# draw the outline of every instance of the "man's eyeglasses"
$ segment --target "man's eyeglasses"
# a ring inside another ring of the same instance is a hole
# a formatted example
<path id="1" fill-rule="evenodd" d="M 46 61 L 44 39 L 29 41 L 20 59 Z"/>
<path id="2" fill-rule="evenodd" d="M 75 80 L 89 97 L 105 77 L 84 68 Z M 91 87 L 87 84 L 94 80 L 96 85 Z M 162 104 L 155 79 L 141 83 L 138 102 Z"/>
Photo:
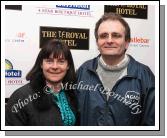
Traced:
<path id="1" fill-rule="evenodd" d="M 111 34 L 111 38 L 114 39 L 118 39 L 123 37 L 123 35 L 119 33 L 114 33 L 116 32 L 112 33 Z M 102 33 L 98 35 L 98 38 L 101 39 L 108 39 L 110 35 L 109 33 Z"/>

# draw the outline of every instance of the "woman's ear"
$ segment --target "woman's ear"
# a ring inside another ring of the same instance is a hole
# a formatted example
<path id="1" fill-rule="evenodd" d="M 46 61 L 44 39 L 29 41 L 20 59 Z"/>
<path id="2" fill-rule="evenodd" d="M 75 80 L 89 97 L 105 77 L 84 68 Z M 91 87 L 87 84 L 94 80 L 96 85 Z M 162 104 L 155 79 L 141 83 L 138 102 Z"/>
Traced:
<path id="1" fill-rule="evenodd" d="M 40 65 L 41 69 L 43 69 L 43 65 L 42 64 Z"/>

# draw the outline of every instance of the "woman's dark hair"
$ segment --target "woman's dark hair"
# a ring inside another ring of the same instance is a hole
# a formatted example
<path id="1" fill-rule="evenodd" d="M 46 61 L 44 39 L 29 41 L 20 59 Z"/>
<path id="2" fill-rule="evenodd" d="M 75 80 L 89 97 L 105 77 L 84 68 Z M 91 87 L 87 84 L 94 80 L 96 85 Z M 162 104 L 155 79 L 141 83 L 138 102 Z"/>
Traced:
<path id="1" fill-rule="evenodd" d="M 52 40 L 49 40 L 41 46 L 42 48 L 39 53 L 35 63 L 33 67 L 27 75 L 26 78 L 26 80 L 33 81 L 37 76 L 38 75 L 42 76 L 44 78 L 42 69 L 41 67 L 43 60 L 49 58 L 52 54 L 53 56 L 53 58 L 58 58 L 62 57 L 66 60 L 67 60 L 69 68 L 64 78 L 63 79 L 63 85 L 67 83 L 74 83 L 76 78 L 75 77 L 75 71 L 73 59 L 70 50 L 66 44 L 60 41 L 55 39 L 50 39 Z"/>
<path id="2" fill-rule="evenodd" d="M 130 42 L 131 35 L 130 28 L 127 22 L 123 19 L 121 15 L 114 13 L 110 12 L 108 13 L 104 13 L 104 14 L 97 22 L 95 26 L 95 31 L 94 32 L 96 40 L 97 42 L 98 38 L 98 32 L 97 34 L 100 25 L 101 23 L 108 20 L 117 21 L 118 21 L 124 26 L 125 30 L 125 40 L 126 42 Z"/>

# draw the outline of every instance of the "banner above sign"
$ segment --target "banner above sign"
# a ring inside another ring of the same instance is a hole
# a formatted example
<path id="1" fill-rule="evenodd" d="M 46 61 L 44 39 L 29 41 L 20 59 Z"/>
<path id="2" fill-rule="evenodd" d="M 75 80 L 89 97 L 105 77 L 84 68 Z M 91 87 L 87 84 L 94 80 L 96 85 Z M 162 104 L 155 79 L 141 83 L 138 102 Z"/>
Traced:
<path id="1" fill-rule="evenodd" d="M 22 5 L 5 5 L 5 9 L 8 10 L 22 10 Z"/>
<path id="2" fill-rule="evenodd" d="M 147 19 L 148 17 L 147 18 L 148 12 L 147 14 L 148 10 L 148 6 L 146 5 L 104 5 L 104 12 L 113 12 L 119 14 L 123 17 L 132 18 Z"/>
<path id="3" fill-rule="evenodd" d="M 87 50 L 89 50 L 89 29 L 68 28 L 52 27 L 40 27 L 40 48 L 42 43 L 43 44 L 46 41 L 50 39 L 54 39 L 52 38 L 58 39 L 62 41 L 67 44 L 70 49 Z"/>

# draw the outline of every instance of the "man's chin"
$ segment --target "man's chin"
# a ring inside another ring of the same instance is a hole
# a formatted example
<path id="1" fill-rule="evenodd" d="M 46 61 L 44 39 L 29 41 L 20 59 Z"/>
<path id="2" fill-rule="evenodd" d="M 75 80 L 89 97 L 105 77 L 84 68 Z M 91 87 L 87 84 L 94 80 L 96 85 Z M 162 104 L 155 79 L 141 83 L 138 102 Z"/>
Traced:
<path id="1" fill-rule="evenodd" d="M 118 54 L 111 52 L 103 52 L 105 53 L 101 53 L 101 55 L 106 56 L 118 56 Z"/>

